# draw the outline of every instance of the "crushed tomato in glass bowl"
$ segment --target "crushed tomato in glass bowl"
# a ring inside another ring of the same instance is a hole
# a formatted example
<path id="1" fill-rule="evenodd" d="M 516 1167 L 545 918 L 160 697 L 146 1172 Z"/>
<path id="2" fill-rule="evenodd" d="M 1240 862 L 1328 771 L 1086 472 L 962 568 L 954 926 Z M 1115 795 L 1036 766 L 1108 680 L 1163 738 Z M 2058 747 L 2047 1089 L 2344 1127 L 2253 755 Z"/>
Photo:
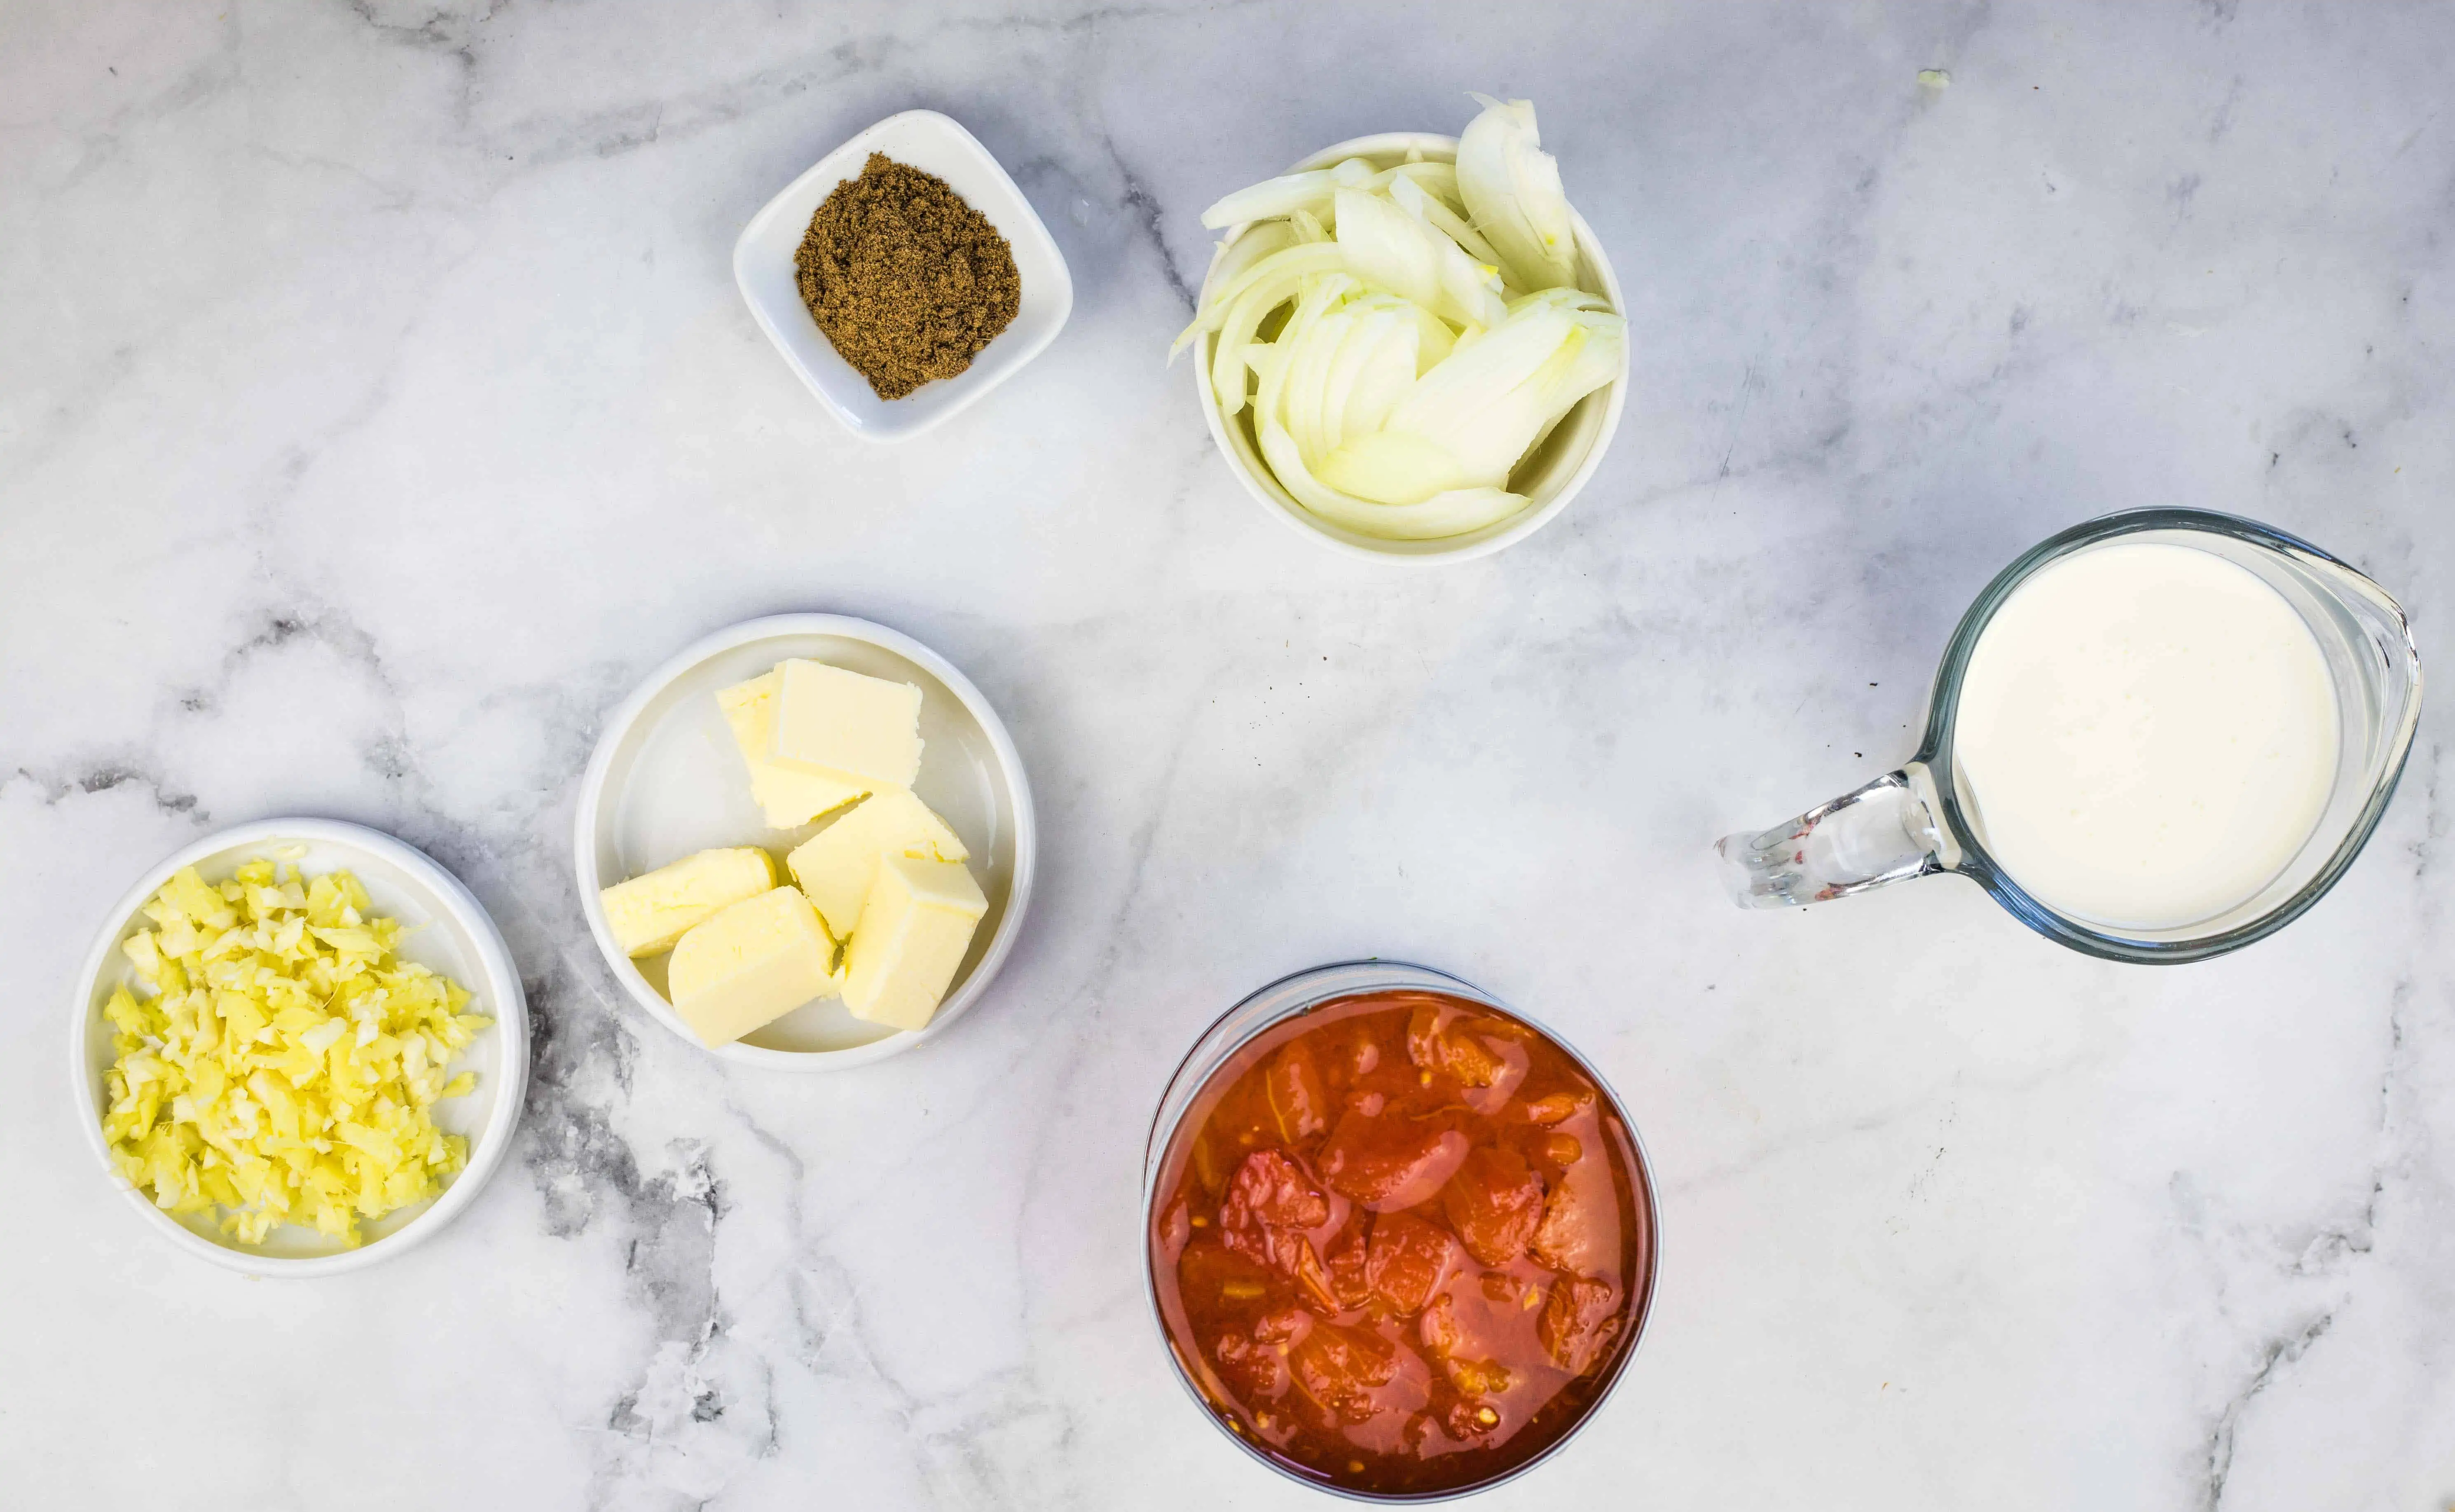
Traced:
<path id="1" fill-rule="evenodd" d="M 1294 1479 L 1362 1499 L 1430 1501 L 1484 1488 L 1525 1470 L 1567 1440 L 1609 1391 L 1632 1354 L 1652 1299 L 1656 1206 L 1637 1135 L 1598 1074 L 1555 1037 L 1461 981 L 1420 968 L 1375 962 L 1320 968 L 1271 985 L 1226 1014 L 1195 1047 L 1163 1098 L 1146 1162 L 1147 1279 L 1160 1326 L 1185 1381 L 1212 1417 L 1249 1452 Z"/>

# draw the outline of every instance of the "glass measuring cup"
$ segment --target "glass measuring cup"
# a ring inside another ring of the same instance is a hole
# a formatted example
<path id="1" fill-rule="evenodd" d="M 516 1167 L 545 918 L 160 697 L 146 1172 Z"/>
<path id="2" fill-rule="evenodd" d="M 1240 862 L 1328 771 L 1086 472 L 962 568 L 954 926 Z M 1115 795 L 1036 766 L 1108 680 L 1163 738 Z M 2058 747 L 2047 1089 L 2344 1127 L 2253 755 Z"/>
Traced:
<path id="1" fill-rule="evenodd" d="M 2065 530 L 2024 553 L 1993 580 L 1959 622 L 1936 675 L 1922 746 L 1904 766 L 1770 829 L 1724 837 L 1716 847 L 1734 901 L 1746 908 L 1799 907 L 1942 871 L 1968 875 L 2024 924 L 2071 948 L 2109 959 L 2155 963 L 2193 961 L 2235 950 L 2280 929 L 2316 902 L 2346 869 L 2368 838 L 2392 797 L 2417 726 L 2423 686 L 2418 657 L 2401 607 L 2369 579 L 2304 541 L 2246 520 L 2208 511 L 2163 508 L 2117 513 Z M 2168 929 L 2118 928 L 2073 917 L 2042 904 L 2007 874 L 1987 849 L 1983 824 L 1953 747 L 1962 680 L 1983 630 L 2012 591 L 2047 563 L 2118 541 L 2186 545 L 2222 558 L 2255 574 L 2291 604 L 2318 642 L 2332 682 L 2341 733 L 2335 781 L 2316 827 L 2293 858 L 2257 894 L 2210 918 Z"/>

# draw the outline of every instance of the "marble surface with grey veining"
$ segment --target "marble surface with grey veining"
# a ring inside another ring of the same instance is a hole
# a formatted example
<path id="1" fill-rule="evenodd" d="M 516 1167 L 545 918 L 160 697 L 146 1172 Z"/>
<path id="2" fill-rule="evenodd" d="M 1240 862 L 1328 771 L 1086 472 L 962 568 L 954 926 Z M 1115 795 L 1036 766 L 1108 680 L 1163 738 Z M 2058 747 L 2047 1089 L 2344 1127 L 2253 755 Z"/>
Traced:
<path id="1" fill-rule="evenodd" d="M 1149 1322 L 1137 1265 L 1142 1146 L 1159 1088 L 1200 1029 L 1238 995 L 1293 968 L 1371 953 L 1446 966 L 1545 1017 L 1604 1067 L 1642 1125 L 1662 1189 L 1660 1300 L 1635 1366 L 1584 1435 L 1490 1506 L 2430 1510 L 2455 1499 L 2455 927 L 2448 922 L 2449 714 L 2428 711 L 2396 806 L 2343 885 L 2283 936 L 2205 966 L 2125 969 L 2057 950 L 1951 878 L 1792 914 L 1742 914 L 1718 890 L 1709 843 L 1849 787 L 1909 754 L 1931 665 L 1962 604 L 2017 550 L 2093 513 L 2178 501 L 2248 513 L 2337 550 L 2401 597 L 2438 665 L 2455 587 L 2455 9 L 2391 5 L 1055 5 L 18 0 L 0 10 L 0 1123 L 11 1197 L 0 1253 L 0 1501 L 29 1507 L 1295 1508 L 1312 1497 L 1244 1460 L 1183 1398 Z M 585 934 L 567 862 L 576 781 L 608 706 L 682 644 L 743 617 L 807 607 L 875 617 L 943 650 L 1002 708 L 1034 777 L 1045 834 L 1030 929 L 994 992 L 943 1040 L 852 1075 L 814 1079 L 731 1072 L 626 1006 Z M 61 1074 L 71 975 L 111 901 L 155 858 L 219 826 L 287 811 L 355 817 L 421 845 L 470 883 L 504 927 L 530 988 L 536 1070 L 512 1159 L 449 1232 L 394 1263 L 318 1282 L 247 1281 L 150 1239 L 88 1154 Z M 1560 521 L 1492 561 L 1399 572 L 1319 550 L 1240 493 L 1166 350 L 1207 257 L 1202 205 L 1337 138 L 1462 124 L 1472 89 L 1527 96 L 1628 290 L 1635 366 L 1625 422 L 1593 486 Z M 1005 388 L 923 442 L 865 446 L 822 413 L 759 334 L 730 281 L 732 238 L 764 198 L 855 130 L 912 106 L 951 112 L 1008 166 L 1062 244 L 1079 297 L 1058 343 Z"/>

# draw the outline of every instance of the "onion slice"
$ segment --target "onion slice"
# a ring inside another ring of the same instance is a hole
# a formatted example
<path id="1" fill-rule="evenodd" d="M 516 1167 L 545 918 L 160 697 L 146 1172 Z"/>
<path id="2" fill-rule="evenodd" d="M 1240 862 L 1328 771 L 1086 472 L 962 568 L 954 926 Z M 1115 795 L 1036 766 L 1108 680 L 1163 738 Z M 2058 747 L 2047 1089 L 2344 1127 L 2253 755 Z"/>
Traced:
<path id="1" fill-rule="evenodd" d="M 1450 237 L 1472 259 L 1481 264 L 1497 267 L 1503 262 L 1496 250 L 1461 216 L 1441 200 L 1425 191 L 1410 178 L 1401 177 L 1392 180 L 1390 186 L 1390 197 L 1393 202 Z"/>
<path id="2" fill-rule="evenodd" d="M 1561 301 L 1537 295 L 1521 299 L 1501 326 L 1461 341 L 1452 356 L 1421 378 L 1390 413 L 1385 429 L 1416 437 L 1456 457 L 1467 484 L 1499 486 L 1535 443 L 1576 401 L 1617 377 L 1624 349 L 1624 325 L 1616 316 L 1565 307 Z"/>
<path id="3" fill-rule="evenodd" d="M 1418 503 L 1394 505 L 1370 502 L 1327 487 L 1311 476 L 1284 429 L 1265 419 L 1256 424 L 1256 438 L 1276 477 L 1299 503 L 1316 515 L 1360 534 L 1392 540 L 1435 540 L 1465 534 L 1500 521 L 1525 508 L 1526 497 L 1489 487 L 1444 492 Z"/>
<path id="4" fill-rule="evenodd" d="M 1206 209 L 1202 216 L 1203 226 L 1216 231 L 1248 221 L 1287 216 L 1300 209 L 1322 213 L 1336 188 L 1361 186 L 1375 176 L 1373 169 L 1361 159 L 1348 158 L 1328 169 L 1283 175 L 1228 194 Z"/>
<path id="5" fill-rule="evenodd" d="M 1487 327 L 1497 324 L 1506 316 L 1496 268 L 1474 262 L 1457 244 L 1386 199 L 1359 190 L 1342 188 L 1334 196 L 1339 248 L 1348 253 L 1355 275 L 1372 285 L 1415 302 L 1454 324 Z"/>
<path id="6" fill-rule="evenodd" d="M 1456 167 L 1459 189 L 1473 224 L 1500 253 L 1512 281 L 1524 290 L 1536 291 L 1572 284 L 1575 259 L 1572 214 L 1561 185 L 1556 159 L 1541 150 L 1532 104 L 1522 100 L 1505 103 L 1479 94 L 1472 96 L 1485 107 L 1461 135 Z"/>
<path id="7" fill-rule="evenodd" d="M 1282 292 L 1256 315 L 1256 323 L 1269 309 L 1292 296 L 1301 277 L 1309 273 L 1341 271 L 1349 259 L 1334 242 L 1289 246 L 1262 257 L 1232 277 L 1216 284 L 1215 291 L 1207 295 L 1193 320 L 1178 336 L 1169 348 L 1170 361 L 1206 331 L 1221 329 L 1239 299 L 1256 288 L 1267 284 L 1282 287 Z"/>

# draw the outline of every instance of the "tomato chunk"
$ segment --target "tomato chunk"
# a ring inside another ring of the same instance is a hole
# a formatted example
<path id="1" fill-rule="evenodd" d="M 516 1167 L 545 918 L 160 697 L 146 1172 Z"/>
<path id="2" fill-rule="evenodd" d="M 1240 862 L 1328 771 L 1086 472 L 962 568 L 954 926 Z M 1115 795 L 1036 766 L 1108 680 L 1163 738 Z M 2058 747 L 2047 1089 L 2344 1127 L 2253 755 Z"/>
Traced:
<path id="1" fill-rule="evenodd" d="M 1432 1198 L 1465 1160 L 1470 1145 L 1465 1135 L 1435 1120 L 1409 1118 L 1386 1108 L 1380 1116 L 1366 1115 L 1361 1109 L 1350 1107 L 1342 1116 L 1319 1154 L 1321 1174 L 1330 1188 L 1379 1214 L 1412 1207 Z"/>
<path id="2" fill-rule="evenodd" d="M 1517 1152 L 1488 1145 L 1475 1148 L 1442 1191 L 1443 1211 L 1470 1254 L 1486 1266 L 1506 1266 L 1519 1257 L 1532 1238 L 1544 1213 L 1544 1186 Z"/>
<path id="3" fill-rule="evenodd" d="M 1311 1138 L 1327 1130 L 1329 1095 L 1309 1045 L 1301 1039 L 1286 1045 L 1270 1062 L 1264 1078 L 1266 1095 L 1281 1137 L 1292 1144 Z"/>
<path id="4" fill-rule="evenodd" d="M 1444 1357 L 1465 1345 L 1465 1338 L 1457 1320 L 1454 1303 L 1447 1294 L 1431 1300 L 1418 1319 L 1418 1336 L 1428 1351 L 1436 1358 Z"/>
<path id="5" fill-rule="evenodd" d="M 1537 1337 L 1549 1357 L 1562 1368 L 1580 1375 L 1591 1368 L 1620 1325 L 1615 1314 L 1619 1298 L 1618 1288 L 1608 1280 L 1571 1276 L 1560 1278 L 1553 1286 L 1537 1323 Z"/>
<path id="6" fill-rule="evenodd" d="M 1446 1058 L 1441 1032 L 1445 1021 L 1453 1014 L 1451 1011 L 1430 1002 L 1415 1008 L 1409 1017 L 1407 1033 L 1410 1058 L 1419 1069 L 1437 1073 L 1446 1069 Z"/>
<path id="7" fill-rule="evenodd" d="M 1559 1123 L 1580 1112 L 1590 1099 L 1580 1093 L 1562 1092 L 1550 1093 L 1532 1100 L 1527 1107 L 1527 1117 L 1534 1124 L 1548 1126 Z"/>
<path id="8" fill-rule="evenodd" d="M 1477 1338 L 1466 1325 L 1455 1298 L 1448 1293 L 1433 1297 L 1418 1320 L 1418 1335 L 1426 1350 L 1457 1391 L 1472 1398 L 1506 1391 L 1512 1377 L 1507 1367 L 1484 1357 L 1495 1352 L 1497 1340 Z"/>
<path id="9" fill-rule="evenodd" d="M 1459 1398 L 1449 1402 L 1441 1413 L 1442 1425 L 1451 1438 L 1461 1442 L 1469 1442 L 1493 1431 L 1501 1420 L 1497 1411 L 1489 1405 L 1467 1398 Z"/>
<path id="10" fill-rule="evenodd" d="M 1403 1212 L 1382 1216 L 1374 1224 L 1370 1242 L 1367 1277 L 1371 1296 L 1389 1312 L 1402 1318 L 1420 1312 L 1453 1265 L 1457 1247 L 1450 1236 L 1428 1222 Z"/>
<path id="11" fill-rule="evenodd" d="M 1253 1338 L 1258 1342 L 1273 1344 L 1290 1342 L 1308 1331 L 1313 1320 L 1311 1315 L 1297 1307 L 1288 1306 L 1273 1310 L 1257 1319 L 1251 1331 Z"/>
<path id="12" fill-rule="evenodd" d="M 1330 1247 L 1325 1265 L 1329 1289 L 1340 1311 L 1361 1309 L 1370 1298 L 1371 1290 L 1369 1278 L 1369 1243 L 1362 1227 L 1350 1226 Z"/>
<path id="13" fill-rule="evenodd" d="M 1458 1391 L 1470 1397 L 1494 1395 L 1508 1390 L 1512 1378 L 1506 1366 L 1494 1362 L 1472 1360 L 1451 1356 L 1441 1359 L 1442 1368 Z"/>
<path id="14" fill-rule="evenodd" d="M 1317 1321 L 1288 1355 L 1288 1363 L 1296 1384 L 1319 1405 L 1349 1423 L 1368 1420 L 1376 1411 L 1370 1390 L 1388 1384 L 1397 1372 L 1397 1346 L 1368 1332 Z"/>
<path id="15" fill-rule="evenodd" d="M 1417 1007 L 1410 1016 L 1408 1033 L 1410 1059 L 1424 1073 L 1451 1077 L 1468 1090 L 1490 1088 L 1506 1083 L 1513 1087 L 1524 1075 L 1528 1058 L 1522 1047 L 1514 1044 L 1514 1028 L 1497 1020 L 1463 1016 L 1454 1008 Z"/>
<path id="16" fill-rule="evenodd" d="M 1157 1240 L 1162 1253 L 1169 1255 L 1181 1254 L 1184 1247 L 1190 1239 L 1192 1232 L 1188 1203 L 1182 1195 L 1164 1211 L 1158 1227 Z"/>
<path id="17" fill-rule="evenodd" d="M 1279 1150 L 1263 1150 L 1247 1156 L 1233 1174 L 1219 1216 L 1223 1240 L 1229 1248 L 1260 1263 L 1295 1275 L 1301 1251 L 1308 1248 L 1302 1231 L 1325 1224 L 1329 1218 L 1329 1200 L 1293 1158 Z"/>
<path id="18" fill-rule="evenodd" d="M 1546 1201 L 1542 1216 L 1529 1246 L 1534 1258 L 1548 1268 L 1564 1273 L 1592 1275 L 1619 1269 L 1619 1229 L 1607 1173 L 1588 1168 L 1571 1173 L 1555 1184 Z"/>
<path id="19" fill-rule="evenodd" d="M 1215 1341 L 1211 1361 L 1228 1385 L 1246 1400 L 1276 1398 L 1284 1393 L 1288 1385 L 1288 1372 L 1286 1360 L 1277 1349 L 1257 1342 L 1239 1332 L 1228 1332 Z"/>

